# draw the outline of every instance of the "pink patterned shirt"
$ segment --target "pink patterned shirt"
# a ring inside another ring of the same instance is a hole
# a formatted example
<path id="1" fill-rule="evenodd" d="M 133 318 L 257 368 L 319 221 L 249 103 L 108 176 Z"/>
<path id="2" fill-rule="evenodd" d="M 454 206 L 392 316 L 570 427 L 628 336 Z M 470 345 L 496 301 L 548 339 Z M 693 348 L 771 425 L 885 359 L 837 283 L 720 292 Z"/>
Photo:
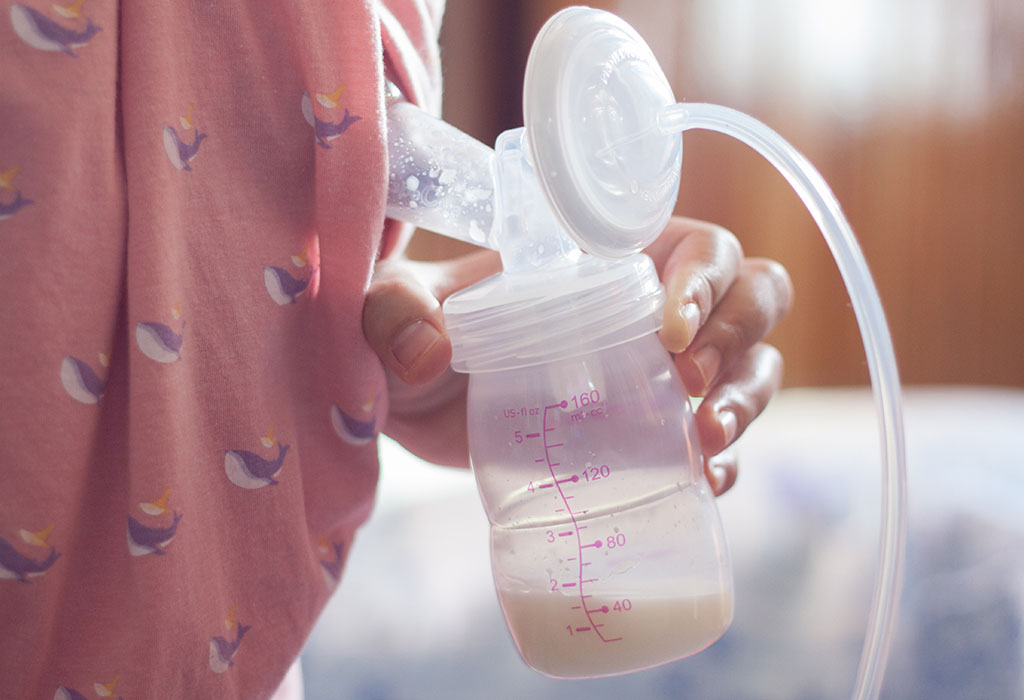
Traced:
<path id="1" fill-rule="evenodd" d="M 372 507 L 377 475 L 376 436 L 388 411 L 383 370 L 361 333 L 361 309 L 374 261 L 403 245 L 396 227 L 385 226 L 386 164 L 383 87 L 386 71 L 412 99 L 436 112 L 440 83 L 436 37 L 441 8 L 419 0 L 147 1 L 18 0 L 0 13 L 0 495 L 0 696 L 16 698 L 267 698 L 278 686 L 339 579 L 353 535 Z"/>

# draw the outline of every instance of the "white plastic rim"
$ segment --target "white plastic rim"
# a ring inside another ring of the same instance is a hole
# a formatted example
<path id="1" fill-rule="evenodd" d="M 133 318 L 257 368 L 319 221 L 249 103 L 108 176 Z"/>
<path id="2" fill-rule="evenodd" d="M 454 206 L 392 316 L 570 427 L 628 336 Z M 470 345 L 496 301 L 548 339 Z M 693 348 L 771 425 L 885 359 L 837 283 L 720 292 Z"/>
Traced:
<path id="1" fill-rule="evenodd" d="M 664 133 L 653 127 L 659 112 L 676 101 L 666 78 L 649 47 L 631 26 L 612 14 L 588 8 L 572 7 L 555 14 L 541 29 L 530 52 L 524 80 L 524 120 L 528 143 L 541 185 L 560 223 L 586 252 L 611 259 L 624 258 L 643 249 L 660 234 L 672 214 L 677 197 L 682 157 L 682 141 L 680 133 Z"/>
<path id="2" fill-rule="evenodd" d="M 638 254 L 628 259 L 611 261 L 585 255 L 572 264 L 547 268 L 545 272 L 526 275 L 498 274 L 447 297 L 443 306 L 446 326 L 453 345 L 452 370 L 473 373 L 501 371 L 549 363 L 601 350 L 660 330 L 665 294 L 653 263 L 646 255 Z"/>

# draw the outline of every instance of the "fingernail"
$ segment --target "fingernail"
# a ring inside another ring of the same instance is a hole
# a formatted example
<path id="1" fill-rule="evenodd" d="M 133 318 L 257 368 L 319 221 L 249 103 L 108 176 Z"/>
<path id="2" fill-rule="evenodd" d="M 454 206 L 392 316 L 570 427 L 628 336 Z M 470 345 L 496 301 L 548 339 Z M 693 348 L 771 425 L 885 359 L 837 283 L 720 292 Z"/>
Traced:
<path id="1" fill-rule="evenodd" d="M 419 319 L 404 326 L 393 338 L 391 344 L 392 353 L 405 370 L 412 368 L 420 358 L 424 356 L 441 338 L 439 331 L 429 322 L 423 319 Z"/>
<path id="2" fill-rule="evenodd" d="M 721 354 L 715 346 L 711 345 L 707 345 L 696 352 L 693 357 L 693 362 L 701 376 L 703 384 L 703 388 L 707 389 L 717 374 L 721 360 Z"/>
<path id="3" fill-rule="evenodd" d="M 724 409 L 718 412 L 718 419 L 723 431 L 723 446 L 729 446 L 735 438 L 738 426 L 738 421 L 734 412 L 729 409 Z"/>
<path id="4" fill-rule="evenodd" d="M 724 467 L 710 464 L 708 469 L 709 485 L 715 494 L 719 493 L 727 477 Z"/>
<path id="5" fill-rule="evenodd" d="M 678 309 L 678 315 L 684 322 L 686 326 L 686 345 L 688 346 L 695 336 L 700 324 L 700 312 L 699 308 L 695 302 L 691 301 L 681 305 Z"/>

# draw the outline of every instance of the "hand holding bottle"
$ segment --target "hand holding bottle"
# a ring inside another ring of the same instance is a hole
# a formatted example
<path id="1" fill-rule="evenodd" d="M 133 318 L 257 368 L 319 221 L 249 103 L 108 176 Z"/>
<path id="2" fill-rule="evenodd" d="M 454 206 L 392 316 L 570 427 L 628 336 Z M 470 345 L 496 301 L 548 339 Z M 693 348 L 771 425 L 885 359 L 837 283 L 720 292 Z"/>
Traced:
<path id="1" fill-rule="evenodd" d="M 792 289 L 786 270 L 774 261 L 745 257 L 735 235 L 713 224 L 679 217 L 671 219 L 663 234 L 645 252 L 653 259 L 667 293 L 661 342 L 673 355 L 689 394 L 705 398 L 695 417 L 708 467 L 706 473 L 716 495 L 725 492 L 736 479 L 736 463 L 726 450 L 761 412 L 778 388 L 782 377 L 782 355 L 762 340 L 791 307 Z M 379 261 L 365 300 L 363 317 L 364 333 L 391 376 L 391 413 L 385 431 L 420 457 L 440 463 L 465 466 L 467 462 L 464 377 L 448 371 L 451 352 L 440 305 L 448 295 L 499 271 L 498 254 L 485 251 L 441 263 L 414 262 L 398 258 Z"/>

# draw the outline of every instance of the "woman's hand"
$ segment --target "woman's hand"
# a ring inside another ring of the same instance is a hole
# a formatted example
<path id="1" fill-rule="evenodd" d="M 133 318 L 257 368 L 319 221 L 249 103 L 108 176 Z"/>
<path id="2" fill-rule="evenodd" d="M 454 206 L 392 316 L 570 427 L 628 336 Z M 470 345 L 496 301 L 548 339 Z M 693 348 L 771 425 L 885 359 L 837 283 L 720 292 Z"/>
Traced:
<path id="1" fill-rule="evenodd" d="M 674 217 L 654 244 L 645 251 L 654 261 L 667 293 L 661 337 L 662 343 L 671 353 L 690 396 L 704 397 L 695 415 L 709 482 L 718 496 L 730 488 L 737 478 L 737 463 L 728 448 L 764 408 L 781 383 L 783 362 L 779 351 L 761 341 L 790 308 L 794 294 L 787 271 L 775 261 L 745 257 L 734 234 L 707 222 Z"/>
<path id="2" fill-rule="evenodd" d="M 695 415 L 709 482 L 717 495 L 725 492 L 736 480 L 737 464 L 727 449 L 762 411 L 781 383 L 782 355 L 761 340 L 791 307 L 793 289 L 784 267 L 770 260 L 746 258 L 732 233 L 709 223 L 674 217 L 656 242 L 647 249 L 667 290 L 661 341 L 671 353 L 689 394 L 704 398 Z M 465 466 L 468 458 L 466 430 L 465 377 L 450 371 L 451 345 L 445 330 L 440 304 L 451 293 L 501 270 L 498 255 L 488 250 L 437 264 L 385 259 L 377 265 L 364 306 L 363 321 L 365 335 L 389 372 L 390 414 L 384 431 L 416 455 L 436 463 Z"/>
<path id="3" fill-rule="evenodd" d="M 363 314 L 364 334 L 384 365 L 388 375 L 389 413 L 384 432 L 417 456 L 435 463 L 453 466 L 468 466 L 468 446 L 466 422 L 466 376 L 455 373 L 449 367 L 452 355 L 452 346 L 445 329 L 441 303 L 451 294 L 501 270 L 499 256 L 493 251 L 482 251 L 437 263 L 392 259 L 378 262 L 364 303 Z"/>

